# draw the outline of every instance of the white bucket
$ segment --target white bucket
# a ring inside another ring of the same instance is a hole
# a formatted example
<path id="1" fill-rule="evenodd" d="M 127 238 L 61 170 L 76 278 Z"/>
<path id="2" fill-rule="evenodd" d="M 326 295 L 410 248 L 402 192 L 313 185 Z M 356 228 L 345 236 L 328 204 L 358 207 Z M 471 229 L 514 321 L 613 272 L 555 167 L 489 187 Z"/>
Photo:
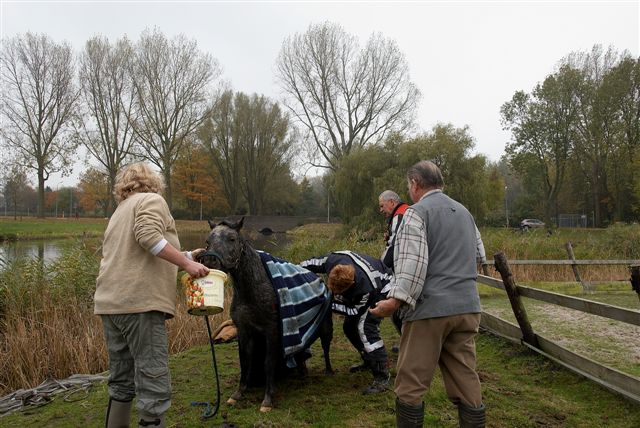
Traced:
<path id="1" fill-rule="evenodd" d="M 225 273 L 219 270 L 211 269 L 208 275 L 204 277 L 193 279 L 187 274 L 183 277 L 183 281 L 185 288 L 188 312 L 193 315 L 213 315 L 222 312 L 224 308 L 224 287 L 227 277 Z"/>

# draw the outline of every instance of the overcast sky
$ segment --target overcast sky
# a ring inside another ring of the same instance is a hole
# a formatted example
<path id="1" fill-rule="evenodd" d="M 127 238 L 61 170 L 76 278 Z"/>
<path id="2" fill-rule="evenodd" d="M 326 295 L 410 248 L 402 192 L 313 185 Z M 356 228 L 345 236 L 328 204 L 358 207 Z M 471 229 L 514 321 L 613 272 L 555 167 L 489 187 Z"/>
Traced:
<path id="1" fill-rule="evenodd" d="M 498 1 L 446 2 L 307 2 L 117 1 L 0 1 L 2 38 L 29 31 L 47 34 L 57 41 L 68 40 L 78 52 L 90 37 L 100 33 L 113 41 L 125 34 L 134 41 L 145 28 L 157 27 L 169 37 L 180 33 L 196 40 L 201 49 L 212 54 L 223 66 L 223 78 L 231 83 L 232 89 L 251 93 L 255 92 L 279 99 L 280 93 L 274 78 L 275 60 L 285 37 L 306 30 L 311 23 L 330 21 L 340 24 L 364 44 L 373 31 L 395 40 L 408 61 L 412 80 L 423 94 L 416 119 L 421 130 L 428 130 L 438 122 L 451 123 L 457 127 L 468 125 L 476 143 L 475 151 L 495 161 L 502 155 L 510 134 L 501 129 L 499 109 L 518 90 L 529 91 L 555 69 L 558 61 L 571 52 L 590 50 L 594 44 L 612 45 L 619 51 L 627 50 L 635 57 L 640 56 L 640 1 L 556 1 L 502 2 Z"/>

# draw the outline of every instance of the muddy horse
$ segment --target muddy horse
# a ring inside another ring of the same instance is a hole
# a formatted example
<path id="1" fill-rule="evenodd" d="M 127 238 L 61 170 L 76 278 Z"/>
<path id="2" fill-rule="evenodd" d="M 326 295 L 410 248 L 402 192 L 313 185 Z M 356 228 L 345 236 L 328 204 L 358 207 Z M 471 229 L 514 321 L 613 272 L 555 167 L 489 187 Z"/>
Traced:
<path id="1" fill-rule="evenodd" d="M 329 356 L 329 350 L 333 332 L 330 304 L 330 296 L 328 291 L 320 298 L 327 307 L 317 311 L 317 326 L 306 332 L 306 342 L 287 348 L 284 338 L 282 301 L 278 297 L 282 292 L 276 292 L 272 283 L 274 278 L 270 274 L 264 258 L 267 253 L 259 252 L 252 248 L 240 232 L 244 218 L 237 222 L 223 221 L 217 224 L 209 221 L 211 230 L 206 242 L 207 249 L 198 259 L 208 267 L 224 271 L 232 277 L 233 287 L 233 298 L 230 311 L 238 332 L 239 354 L 241 372 L 239 386 L 226 403 L 234 405 L 239 401 L 249 385 L 265 384 L 265 394 L 260 409 L 261 413 L 272 410 L 276 376 L 287 371 L 286 367 L 297 366 L 299 372 L 306 373 L 304 362 L 308 355 L 308 347 L 320 336 L 324 356 L 326 373 L 333 373 Z M 321 287 L 326 290 L 324 283 L 317 277 L 316 288 Z M 287 349 L 296 351 L 287 356 Z M 311 273 L 297 266 L 305 272 Z"/>

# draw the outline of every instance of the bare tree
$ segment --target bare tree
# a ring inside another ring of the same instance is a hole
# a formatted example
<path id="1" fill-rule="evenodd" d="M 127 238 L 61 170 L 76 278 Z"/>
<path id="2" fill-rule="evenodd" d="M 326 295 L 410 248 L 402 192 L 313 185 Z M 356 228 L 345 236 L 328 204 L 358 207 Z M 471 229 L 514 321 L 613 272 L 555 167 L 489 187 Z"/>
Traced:
<path id="1" fill-rule="evenodd" d="M 621 54 L 611 46 L 605 50 L 601 45 L 594 45 L 589 52 L 574 52 L 562 59 L 562 63 L 580 71 L 582 75 L 582 83 L 577 95 L 578 111 L 577 134 L 572 146 L 576 162 L 583 174 L 587 187 L 590 191 L 596 225 L 601 226 L 606 223 L 608 214 L 608 201 L 611 197 L 608 193 L 609 180 L 607 167 L 615 153 L 616 147 L 615 123 L 619 115 L 617 105 L 620 101 L 607 96 L 603 88 L 603 83 L 607 74 L 620 62 Z"/>
<path id="2" fill-rule="evenodd" d="M 96 36 L 88 41 L 80 58 L 79 77 L 84 109 L 89 110 L 87 115 L 80 115 L 78 135 L 92 157 L 102 165 L 102 172 L 107 176 L 108 189 L 113 189 L 117 172 L 130 154 L 134 140 L 130 119 L 134 117 L 132 110 L 134 94 L 129 72 L 133 51 L 132 45 L 126 37 L 119 40 L 112 46 L 105 37 Z M 115 199 L 112 194 L 105 209 L 107 216 L 115 209 Z"/>
<path id="3" fill-rule="evenodd" d="M 418 90 L 409 78 L 409 69 L 405 58 L 394 41 L 385 38 L 380 34 L 373 34 L 361 50 L 356 38 L 348 34 L 338 24 L 324 23 L 310 26 L 305 33 L 288 37 L 284 42 L 277 60 L 277 72 L 281 88 L 285 93 L 285 104 L 308 131 L 325 164 L 319 165 L 335 170 L 340 159 L 355 148 L 380 141 L 391 131 L 402 131 L 412 124 L 416 105 L 420 95 Z"/>
<path id="4" fill-rule="evenodd" d="M 209 55 L 198 50 L 196 42 L 180 35 L 169 40 L 157 29 L 143 33 L 135 49 L 135 57 L 131 69 L 136 95 L 131 123 L 141 146 L 140 155 L 159 167 L 166 181 L 166 194 L 168 205 L 172 207 L 171 168 L 185 139 L 194 133 L 207 117 L 212 93 L 212 82 L 222 73 L 218 63 Z"/>
<path id="5" fill-rule="evenodd" d="M 243 177 L 241 187 L 246 200 L 250 214 L 263 214 L 268 195 L 278 190 L 273 188 L 273 181 L 280 175 L 290 176 L 289 159 L 291 155 L 292 142 L 288 118 L 282 112 L 278 104 L 272 102 L 263 96 L 254 95 L 250 97 L 241 93 L 237 93 L 235 98 L 236 120 L 237 127 L 240 131 L 241 158 Z"/>
<path id="6" fill-rule="evenodd" d="M 5 125 L 1 128 L 3 136 L 10 149 L 14 149 L 26 167 L 37 171 L 38 189 L 38 217 L 44 217 L 44 185 L 52 172 L 66 172 L 72 163 L 72 154 L 77 146 L 71 138 L 64 138 L 73 116 L 78 92 L 73 84 L 75 66 L 71 46 L 65 42 L 58 44 L 45 35 L 28 33 L 24 36 L 19 35 L 3 42 L 1 58 L 3 97 L 2 108 Z"/>
<path id="7" fill-rule="evenodd" d="M 250 215 L 262 214 L 270 208 L 270 196 L 280 196 L 279 185 L 291 178 L 290 164 L 293 154 L 292 149 L 295 132 L 291 127 L 288 118 L 282 111 L 278 104 L 263 96 L 255 94 L 250 96 L 241 92 L 227 90 L 218 99 L 212 111 L 210 118 L 201 128 L 199 134 L 200 141 L 208 151 L 220 175 L 223 190 L 232 213 L 236 213 L 243 195 Z"/>
<path id="8" fill-rule="evenodd" d="M 199 139 L 209 152 L 219 172 L 222 183 L 222 189 L 228 202 L 231 213 L 235 214 L 238 207 L 241 182 L 241 147 L 239 143 L 240 135 L 240 130 L 235 121 L 234 91 L 226 90 L 216 101 L 208 120 L 204 123 L 199 132 Z"/>

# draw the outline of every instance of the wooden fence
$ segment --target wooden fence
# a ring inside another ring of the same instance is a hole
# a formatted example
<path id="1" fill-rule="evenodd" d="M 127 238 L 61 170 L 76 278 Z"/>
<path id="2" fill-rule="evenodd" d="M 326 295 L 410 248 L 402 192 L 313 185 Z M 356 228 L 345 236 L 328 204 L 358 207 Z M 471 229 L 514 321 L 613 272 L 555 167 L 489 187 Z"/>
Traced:
<path id="1" fill-rule="evenodd" d="M 640 378 L 622 372 L 575 353 L 535 333 L 528 319 L 521 297 L 522 296 L 638 326 L 640 326 L 640 311 L 637 311 L 528 287 L 516 285 L 509 264 L 571 264 L 575 265 L 586 264 L 626 264 L 631 266 L 631 285 L 640 297 L 640 265 L 634 264 L 635 261 L 606 261 L 602 260 L 592 261 L 565 260 L 547 261 L 508 261 L 503 253 L 497 253 L 495 257 L 495 266 L 502 278 L 501 280 L 484 275 L 478 275 L 478 282 L 496 288 L 506 291 L 517 321 L 517 325 L 487 313 L 482 312 L 481 327 L 507 339 L 521 343 L 538 353 L 628 399 L 640 404 Z"/>
<path id="2" fill-rule="evenodd" d="M 510 260 L 508 264 L 521 266 L 528 265 L 537 265 L 542 266 L 546 265 L 553 266 L 571 266 L 576 282 L 580 283 L 585 293 L 592 293 L 595 289 L 595 284 L 584 280 L 579 270 L 579 266 L 595 266 L 599 265 L 606 266 L 628 266 L 631 268 L 640 266 L 640 260 L 576 260 L 571 242 L 567 242 L 566 248 L 568 259 L 564 260 Z M 487 260 L 487 265 L 495 265 L 494 261 Z M 485 275 L 489 276 L 487 270 L 483 270 Z"/>

